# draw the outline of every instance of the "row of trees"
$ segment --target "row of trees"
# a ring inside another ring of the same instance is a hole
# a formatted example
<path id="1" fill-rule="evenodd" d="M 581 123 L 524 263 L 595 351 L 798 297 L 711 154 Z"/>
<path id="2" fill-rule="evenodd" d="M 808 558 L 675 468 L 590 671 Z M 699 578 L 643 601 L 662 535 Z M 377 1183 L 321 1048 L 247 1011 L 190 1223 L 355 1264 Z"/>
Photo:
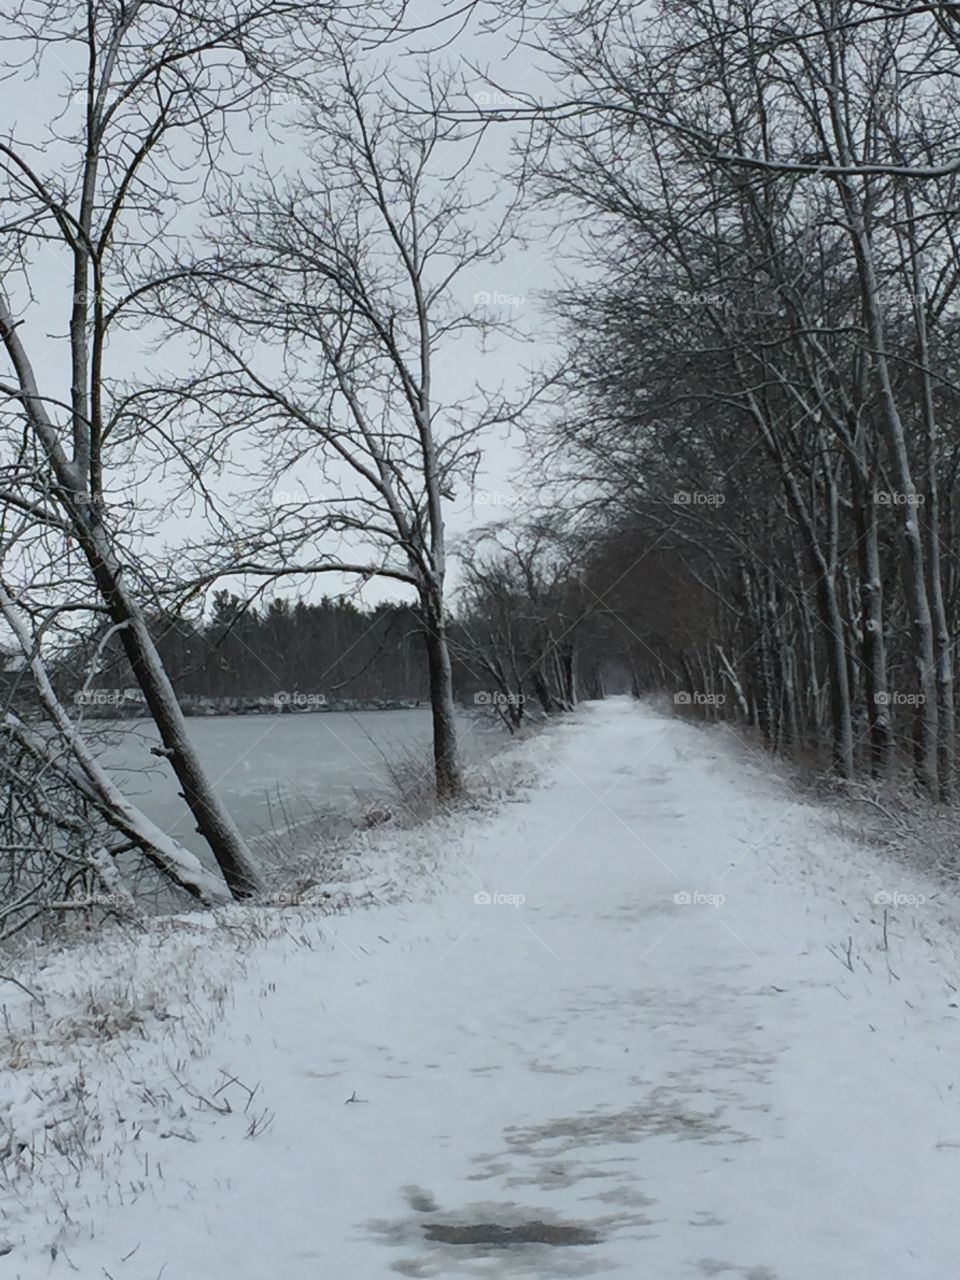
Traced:
<path id="1" fill-rule="evenodd" d="M 46 118 L 25 118 L 0 145 L 0 340 L 7 364 L 0 383 L 0 612 L 22 662 L 14 685 L 28 681 L 47 725 L 38 737 L 10 705 L 5 720 L 6 785 L 22 787 L 25 769 L 37 770 L 36 812 L 22 839 L 40 853 L 29 901 L 47 890 L 43 849 L 60 849 L 59 886 L 76 874 L 102 879 L 134 850 L 203 902 L 258 892 L 262 882 L 243 838 L 212 788 L 190 738 L 179 698 L 254 680 L 251 664 L 267 664 L 266 685 L 326 681 L 324 645 L 376 661 L 370 636 L 343 639 L 359 622 L 348 610 L 272 607 L 264 613 L 215 594 L 206 624 L 188 621 L 224 580 L 243 581 L 246 601 L 294 587 L 308 595 L 334 575 L 360 586 L 377 577 L 401 586 L 413 604 L 376 617 L 377 642 L 394 646 L 394 682 L 425 686 L 432 711 L 436 794 L 447 801 L 462 789 L 454 713 L 454 667 L 468 695 L 508 691 L 506 722 L 518 727 L 529 687 L 544 713 L 573 705 L 578 681 L 574 651 L 576 593 L 555 564 L 479 553 L 471 560 L 463 623 L 451 637 L 444 505 L 473 485 L 483 430 L 515 419 L 518 409 L 480 392 L 449 357 L 503 322 L 471 298 L 476 270 L 498 263 L 515 233 L 519 189 L 501 183 L 479 200 L 474 175 L 488 124 L 464 114 L 468 85 L 426 63 L 401 89 L 375 63 L 378 48 L 416 30 L 402 0 L 366 5 L 239 0 L 157 5 L 147 0 L 22 0 L 0 39 L 6 88 L 37 83 L 55 103 Z M 105 776 L 62 689 L 101 684 L 107 671 L 138 687 L 186 803 L 222 874 L 222 883 L 136 811 Z M 475 5 L 424 24 L 441 43 Z M 514 604 L 493 603 L 484 575 L 500 573 Z M 161 545 L 173 514 L 188 522 L 173 551 Z M 17 867 L 19 809 L 3 851 Z M 411 635 L 424 651 L 422 675 L 411 671 Z M 411 623 L 400 638 L 386 635 L 395 622 Z"/>
<path id="2" fill-rule="evenodd" d="M 262 607 L 225 590 L 215 591 L 209 616 L 190 618 L 181 613 L 150 617 L 151 631 L 180 703 L 206 699 L 256 700 L 298 693 L 347 700 L 420 700 L 428 697 L 422 654 L 421 624 L 413 607 L 387 604 L 365 610 L 347 599 L 323 600 L 316 604 L 279 597 Z M 100 647 L 91 638 L 76 646 L 56 668 L 57 685 L 77 700 L 85 681 L 94 688 L 123 689 L 133 678 L 117 638 Z M 97 671 L 90 674 L 95 652 Z"/>
<path id="3" fill-rule="evenodd" d="M 926 795 L 946 801 L 953 793 L 955 747 L 955 651 L 960 624 L 957 546 L 960 379 L 957 368 L 960 90 L 956 73 L 960 28 L 948 7 L 839 0 L 700 0 L 654 8 L 614 1 L 547 16 L 542 47 L 561 68 L 562 97 L 525 106 L 535 134 L 526 164 L 542 195 L 564 205 L 579 228 L 593 271 L 590 289 L 570 288 L 558 304 L 569 336 L 563 404 L 537 441 L 595 524 L 601 504 L 606 517 L 607 599 L 642 684 L 663 685 L 753 722 L 779 750 L 828 747 L 832 769 L 843 778 L 863 767 L 883 777 L 899 751 Z"/>
<path id="4" fill-rule="evenodd" d="M 181 705 L 273 699 L 293 709 L 296 695 L 320 695 L 327 701 L 429 701 L 429 685 L 423 655 L 423 619 L 413 606 L 386 604 L 366 609 L 341 598 L 313 604 L 276 597 L 264 607 L 223 589 L 214 593 L 210 616 L 148 615 L 152 635 Z M 462 549 L 463 580 L 455 596 L 449 631 L 455 699 L 470 706 L 491 708 L 512 733 L 520 728 L 533 708 L 535 719 L 572 709 L 583 696 L 603 696 L 610 656 L 602 647 L 588 592 L 578 568 L 576 540 L 541 521 L 514 530 L 489 527 Z M 65 703 L 99 707 L 96 695 L 122 692 L 133 678 L 117 637 L 100 644 L 91 636 L 76 643 L 51 669 L 52 680 Z M 14 669 L 7 676 L 11 700 L 32 711 L 36 701 L 33 682 Z M 102 715 L 114 714 L 115 699 L 102 702 Z"/>
<path id="5" fill-rule="evenodd" d="M 28 120 L 0 145 L 2 223 L 0 337 L 6 356 L 3 468 L 2 604 L 5 621 L 36 666 L 42 640 L 55 633 L 65 611 L 94 613 L 120 639 L 197 826 L 202 831 L 233 894 L 256 889 L 259 879 L 242 837 L 210 786 L 192 744 L 144 613 L 145 574 L 133 547 L 144 529 L 136 481 L 162 472 L 182 448 L 166 420 L 143 412 L 152 390 L 128 380 L 122 337 L 133 308 L 171 268 L 179 240 L 173 226 L 229 141 L 230 119 L 258 120 L 285 80 L 304 61 L 295 41 L 321 37 L 330 15 L 326 5 L 233 5 L 73 4 L 55 0 L 27 0 L 10 15 L 3 34 L 4 79 L 33 78 L 56 103 L 39 138 Z M 207 896 L 187 860 L 168 847 L 165 856 L 170 875 L 200 896 Z M 79 757 L 76 730 L 47 695 L 47 709 L 68 753 Z M 50 351 L 48 315 L 66 330 Z M 42 264 L 53 259 L 59 268 L 51 286 Z"/>
<path id="6" fill-rule="evenodd" d="M 584 567 L 589 563 L 585 540 L 562 522 L 543 516 L 511 528 L 493 526 L 480 532 L 462 552 L 463 581 L 454 636 L 454 652 L 473 681 L 485 685 L 511 732 L 521 725 L 530 706 L 542 717 L 571 710 L 584 698 L 601 698 L 609 687 L 619 690 L 624 684 L 627 656 Z"/>

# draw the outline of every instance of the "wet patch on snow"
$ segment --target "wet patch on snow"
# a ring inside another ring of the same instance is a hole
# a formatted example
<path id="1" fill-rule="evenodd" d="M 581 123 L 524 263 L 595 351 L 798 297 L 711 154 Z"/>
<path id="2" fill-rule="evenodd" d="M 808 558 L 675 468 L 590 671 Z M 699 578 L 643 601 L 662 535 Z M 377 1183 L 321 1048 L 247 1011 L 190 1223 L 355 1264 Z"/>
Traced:
<path id="1" fill-rule="evenodd" d="M 665 1096 L 667 1091 L 654 1089 L 649 1102 L 617 1111 L 597 1109 L 555 1119 L 543 1124 L 522 1128 L 514 1127 L 506 1131 L 507 1141 L 513 1150 L 528 1154 L 543 1154 L 537 1149 L 546 1143 L 554 1144 L 555 1151 L 564 1152 L 585 1146 L 638 1142 L 653 1135 L 671 1135 L 678 1138 L 711 1142 L 746 1140 L 746 1136 L 720 1121 L 721 1109 L 717 1108 L 711 1113 L 700 1113 L 689 1110 L 675 1100 Z"/>
<path id="2" fill-rule="evenodd" d="M 458 1212 L 421 1208 L 420 1213 L 429 1213 L 432 1221 L 425 1223 L 422 1217 L 396 1221 L 375 1220 L 366 1226 L 382 1243 L 408 1249 L 413 1254 L 393 1261 L 390 1270 L 405 1276 L 420 1278 L 455 1275 L 495 1277 L 582 1277 L 610 1270 L 612 1265 L 594 1251 L 611 1229 L 625 1225 L 625 1218 L 610 1217 L 589 1221 L 574 1221 L 562 1217 L 541 1206 L 532 1207 L 506 1202 L 483 1202 L 463 1206 Z M 431 1192 L 418 1187 L 406 1187 L 404 1191 L 409 1203 L 437 1205 Z"/>
<path id="3" fill-rule="evenodd" d="M 428 1240 L 455 1245 L 491 1245 L 500 1247 L 518 1244 L 542 1244 L 556 1246 L 592 1245 L 600 1242 L 600 1236 L 591 1228 L 565 1223 L 547 1223 L 537 1219 L 508 1225 L 500 1223 L 483 1222 L 460 1225 L 431 1224 L 422 1228 Z"/>
<path id="4" fill-rule="evenodd" d="M 777 1274 L 764 1265 L 745 1267 L 713 1259 L 703 1259 L 698 1262 L 698 1269 L 705 1275 L 711 1277 L 732 1274 L 744 1280 L 777 1280 Z"/>
<path id="5" fill-rule="evenodd" d="M 437 1211 L 438 1205 L 432 1192 L 415 1185 L 409 1185 L 402 1188 L 404 1196 L 411 1208 L 420 1213 L 432 1213 Z"/>

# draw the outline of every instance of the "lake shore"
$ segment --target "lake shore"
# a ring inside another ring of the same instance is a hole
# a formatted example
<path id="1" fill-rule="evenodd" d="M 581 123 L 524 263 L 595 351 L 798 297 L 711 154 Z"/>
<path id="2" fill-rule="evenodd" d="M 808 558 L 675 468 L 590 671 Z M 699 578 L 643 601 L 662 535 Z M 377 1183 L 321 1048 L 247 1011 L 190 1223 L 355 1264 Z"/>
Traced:
<path id="1" fill-rule="evenodd" d="M 272 715 L 300 715 L 339 712 L 357 713 L 370 711 L 415 710 L 427 705 L 426 701 L 413 699 L 335 699 L 320 695 L 291 691 L 268 696 L 204 697 L 183 697 L 178 700 L 183 715 L 190 718 L 223 716 Z M 84 719 L 147 719 L 151 714 L 138 690 L 87 690 L 73 696 L 73 704 L 82 710 Z"/>

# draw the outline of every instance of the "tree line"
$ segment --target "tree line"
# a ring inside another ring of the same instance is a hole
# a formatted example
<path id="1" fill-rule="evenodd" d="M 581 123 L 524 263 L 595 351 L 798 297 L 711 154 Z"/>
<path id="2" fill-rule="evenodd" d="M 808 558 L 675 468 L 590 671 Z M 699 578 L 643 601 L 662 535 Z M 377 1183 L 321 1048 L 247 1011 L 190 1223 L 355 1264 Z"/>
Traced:
<path id="1" fill-rule="evenodd" d="M 959 26 L 946 7 L 817 0 L 811 5 L 772 0 L 695 1 L 682 5 L 588 4 L 548 19 L 541 44 L 566 73 L 558 97 L 524 105 L 533 130 L 527 165 L 542 198 L 558 202 L 584 235 L 591 287 L 572 286 L 556 302 L 569 339 L 562 374 L 565 402 L 538 437 L 586 518 L 606 526 L 607 592 L 642 684 L 671 689 L 682 703 L 753 724 L 775 750 L 818 754 L 839 779 L 862 771 L 881 779 L 905 763 L 924 795 L 950 800 L 955 784 L 955 674 L 960 602 L 957 553 L 958 486 L 958 81 Z"/>
<path id="2" fill-rule="evenodd" d="M 366 609 L 341 598 L 309 602 L 278 597 L 261 606 L 225 589 L 214 592 L 209 616 L 190 617 L 182 612 L 150 617 L 151 630 L 181 705 L 272 702 L 279 708 L 333 704 L 339 701 L 421 701 L 428 697 L 422 658 L 422 639 L 416 611 L 409 606 L 386 604 Z M 65 699 L 85 707 L 98 705 L 92 691 L 122 691 L 135 679 L 117 638 L 99 649 L 95 671 L 90 671 L 95 639 L 88 636 L 52 668 Z"/>
<path id="3" fill-rule="evenodd" d="M 274 705 L 278 711 L 330 707 L 345 703 L 429 703 L 429 686 L 423 658 L 423 624 L 415 606 L 389 603 L 366 608 L 340 597 L 314 603 L 277 596 L 264 606 L 224 589 L 214 593 L 209 616 L 190 617 L 183 613 L 150 614 L 149 626 L 181 707 L 197 711 Z M 513 733 L 530 721 L 572 709 L 582 698 L 603 696 L 611 656 L 598 647 L 599 636 L 582 583 L 577 583 L 573 542 L 536 522 L 509 537 L 504 530 L 490 528 L 463 553 L 465 579 L 454 595 L 449 630 L 455 700 L 469 708 L 488 709 Z M 62 701 L 78 708 L 74 718 L 116 716 L 118 707 L 141 711 L 127 657 L 116 637 L 101 645 L 94 633 L 75 642 L 50 667 L 51 680 Z M 35 691 L 15 667 L 7 675 L 8 695 L 27 716 L 35 709 Z M 546 547 L 552 547 L 554 559 L 548 562 Z"/>

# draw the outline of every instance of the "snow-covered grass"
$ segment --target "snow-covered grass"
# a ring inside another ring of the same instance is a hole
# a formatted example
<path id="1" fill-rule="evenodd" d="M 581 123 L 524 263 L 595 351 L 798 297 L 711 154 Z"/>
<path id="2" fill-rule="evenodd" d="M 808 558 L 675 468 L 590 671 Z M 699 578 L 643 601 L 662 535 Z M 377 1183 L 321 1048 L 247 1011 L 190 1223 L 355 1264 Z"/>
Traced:
<path id="1" fill-rule="evenodd" d="M 3 984 L 6 1032 L 1 1114 L 15 1138 L 3 1167 L 8 1254 L 0 1260 L 0 1280 L 68 1276 L 122 1280 L 283 1280 L 620 1275 L 668 1280 L 727 1275 L 748 1280 L 943 1280 L 960 1272 L 952 1209 L 960 1183 L 960 1113 L 954 1091 L 958 1043 L 958 912 L 934 882 L 831 830 L 823 812 L 790 793 L 763 763 L 733 752 L 727 738 L 622 701 L 589 710 L 501 757 L 503 783 L 475 813 L 442 815 L 419 829 L 357 833 L 356 870 L 331 899 L 181 917 L 21 961 L 14 973 L 34 994 Z"/>
<path id="2" fill-rule="evenodd" d="M 776 757 L 769 753 L 758 730 L 729 722 L 711 724 L 703 718 L 680 713 L 685 722 L 728 741 L 731 752 L 775 777 L 781 789 L 806 803 L 811 803 L 843 841 L 858 843 L 875 852 L 882 851 L 901 866 L 900 879 L 918 875 L 934 881 L 939 893 L 960 890 L 960 803 L 941 804 L 919 792 L 910 761 L 910 743 L 905 741 L 898 746 L 899 762 L 880 780 L 863 773 L 849 780 L 838 779 L 831 766 L 828 753 Z M 679 714 L 666 697 L 650 701 L 659 713 Z"/>
<path id="3" fill-rule="evenodd" d="M 35 939 L 9 955 L 0 983 L 0 1059 L 5 1073 L 0 1095 L 0 1187 L 4 1217 L 12 1227 L 36 1197 L 47 1201 L 44 1216 L 54 1262 L 70 1238 L 92 1232 L 99 1208 L 136 1199 L 163 1174 L 163 1149 L 154 1144 L 153 1175 L 147 1138 L 194 1140 L 185 1121 L 196 1106 L 231 1115 L 239 1096 L 253 1138 L 268 1124 L 269 1112 L 256 1109 L 226 1065 L 211 1072 L 208 1061 L 215 1028 L 236 1005 L 238 985 L 256 986 L 255 975 L 270 947 L 324 951 L 331 945 L 325 917 L 432 896 L 442 887 L 445 852 L 464 838 L 463 810 L 490 811 L 536 780 L 531 760 L 510 749 L 468 771 L 466 798 L 461 808 L 436 812 L 412 831 L 341 829 L 331 837 L 329 825 L 317 821 L 313 839 L 293 839 L 274 851 L 270 890 L 256 906 L 231 906 L 211 912 L 148 917 L 135 922 L 98 921 L 95 929 L 68 919 L 55 941 Z M 92 1178 L 101 1186 L 78 1201 L 69 1190 Z M 255 998 L 263 999 L 273 986 L 258 986 Z M 0 1234 L 0 1257 L 11 1242 Z M 137 1170 L 125 1183 L 123 1170 Z"/>

